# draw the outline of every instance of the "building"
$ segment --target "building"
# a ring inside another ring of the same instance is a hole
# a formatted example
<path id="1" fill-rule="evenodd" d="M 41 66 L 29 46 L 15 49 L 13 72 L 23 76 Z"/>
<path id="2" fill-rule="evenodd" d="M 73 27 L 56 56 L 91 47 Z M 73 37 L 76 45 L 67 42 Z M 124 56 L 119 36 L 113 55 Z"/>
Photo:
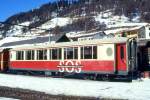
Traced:
<path id="1" fill-rule="evenodd" d="M 147 24 L 145 27 L 145 34 L 144 34 L 146 39 L 150 39 L 150 24 Z"/>
<path id="2" fill-rule="evenodd" d="M 141 38 L 143 39 L 150 38 L 150 37 L 147 36 L 150 34 L 150 25 L 147 23 L 127 23 L 121 24 L 123 23 L 117 25 L 113 25 L 108 29 L 104 31 L 106 35 L 113 34 L 114 34 L 115 37 L 127 37 L 131 38 L 132 37 Z"/>
<path id="3" fill-rule="evenodd" d="M 115 32 L 115 37 L 122 37 L 135 38 L 145 38 L 145 34 L 144 36 L 145 31 L 145 27 L 143 26 L 135 26 L 137 27 L 132 27 L 125 30 L 120 31 L 116 33 Z"/>

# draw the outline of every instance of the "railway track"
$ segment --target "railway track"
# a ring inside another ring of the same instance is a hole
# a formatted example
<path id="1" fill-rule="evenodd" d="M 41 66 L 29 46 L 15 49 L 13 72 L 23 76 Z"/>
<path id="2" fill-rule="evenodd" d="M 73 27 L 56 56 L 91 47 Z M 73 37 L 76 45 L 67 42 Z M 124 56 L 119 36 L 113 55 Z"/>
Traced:
<path id="1" fill-rule="evenodd" d="M 5 97 L 17 99 L 24 100 L 125 100 L 123 99 L 117 99 L 107 98 L 103 98 L 87 97 L 73 96 L 57 95 L 53 95 L 47 94 L 43 92 L 34 91 L 25 89 L 15 88 L 6 87 L 0 86 L 0 97 Z"/>
<path id="2" fill-rule="evenodd" d="M 17 88 L 13 88 L 5 87 L 0 86 L 0 96 L 2 97 L 6 97 L 18 99 L 25 100 L 100 100 L 100 99 L 92 97 L 79 97 L 71 96 L 57 95 L 53 95 L 47 94 L 43 92 L 34 91 Z"/>

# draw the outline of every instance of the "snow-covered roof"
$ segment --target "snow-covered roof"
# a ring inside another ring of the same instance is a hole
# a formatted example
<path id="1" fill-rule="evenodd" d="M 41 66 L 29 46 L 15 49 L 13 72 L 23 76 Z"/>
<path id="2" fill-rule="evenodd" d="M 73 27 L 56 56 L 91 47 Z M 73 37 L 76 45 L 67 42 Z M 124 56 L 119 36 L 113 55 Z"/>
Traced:
<path id="1" fill-rule="evenodd" d="M 59 43 L 59 39 L 60 39 L 64 36 L 67 38 L 65 35 L 66 34 L 60 34 L 62 35 L 57 34 L 59 35 L 53 36 L 48 37 L 50 36 L 43 36 L 30 39 L 18 41 L 12 42 L 7 42 L 3 43 L 0 47 L 7 48 L 5 47 L 9 48 L 7 47 L 12 47 L 22 45 L 26 46 L 25 45 L 41 44 L 50 42 L 54 42 L 52 41 L 57 42 L 58 41 Z M 69 42 L 69 39 L 68 40 Z"/>
<path id="2" fill-rule="evenodd" d="M 69 38 L 74 38 L 81 37 L 92 36 L 98 34 L 104 35 L 104 32 L 102 31 L 97 31 L 99 32 L 95 32 L 85 33 L 86 32 L 77 33 L 70 35 Z"/>
<path id="3" fill-rule="evenodd" d="M 4 97 L 0 97 L 0 100 L 18 100 L 20 99 L 8 98 Z"/>
<path id="4" fill-rule="evenodd" d="M 4 44 L 4 43 L 15 42 L 25 40 L 32 39 L 28 37 L 19 38 L 21 37 L 7 37 L 1 40 L 0 41 L 0 46 Z"/>
<path id="5" fill-rule="evenodd" d="M 132 27 L 124 27 L 120 28 L 122 27 L 111 29 L 109 29 L 104 31 L 106 35 L 107 33 L 107 35 L 111 33 L 112 33 L 112 34 L 124 32 L 135 30 L 137 30 L 143 27 L 144 26 L 136 26 Z"/>
<path id="6" fill-rule="evenodd" d="M 149 24 L 147 23 L 137 23 L 129 22 L 131 23 L 127 22 L 129 23 L 118 23 L 113 25 L 109 25 L 108 28 L 114 28 L 117 27 L 115 28 L 120 27 L 132 27 L 145 26 Z"/>

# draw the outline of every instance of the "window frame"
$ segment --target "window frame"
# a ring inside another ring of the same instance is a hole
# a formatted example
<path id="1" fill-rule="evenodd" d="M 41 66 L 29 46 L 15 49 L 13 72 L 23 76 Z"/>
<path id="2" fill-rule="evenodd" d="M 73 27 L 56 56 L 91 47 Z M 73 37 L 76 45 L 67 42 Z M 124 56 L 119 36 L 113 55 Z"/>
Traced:
<path id="1" fill-rule="evenodd" d="M 40 49 L 36 50 L 36 60 L 48 60 L 47 53 L 47 49 Z M 41 56 L 40 54 L 41 52 Z"/>
<path id="2" fill-rule="evenodd" d="M 85 46 L 81 46 L 80 49 L 80 59 L 82 60 L 86 59 L 84 60 L 93 59 L 91 60 L 96 59 L 94 60 L 98 59 L 98 55 L 97 57 L 98 52 L 97 54 L 98 46 L 96 45 L 89 45 Z M 88 52 L 92 52 L 91 53 L 90 57 L 91 56 L 90 58 L 86 58 L 85 55 L 85 49 L 86 47 L 90 47 L 91 49 L 92 50 Z M 96 48 L 95 50 L 95 54 L 94 52 L 94 48 Z"/>
<path id="3" fill-rule="evenodd" d="M 35 60 L 35 50 L 26 50 L 25 53 L 25 60 Z M 29 56 L 30 56 L 30 59 L 26 58 Z M 27 53 L 28 53 L 31 52 L 28 56 Z"/>
<path id="4" fill-rule="evenodd" d="M 78 51 L 78 47 L 67 47 L 63 48 L 64 50 L 64 60 L 73 60 L 78 59 L 79 56 L 77 55 L 79 54 Z M 72 51 L 72 56 L 71 57 L 73 58 L 69 58 L 68 56 L 68 52 L 70 48 L 72 50 L 71 53 Z M 76 51 L 77 51 L 77 52 L 76 53 Z"/>
<path id="5" fill-rule="evenodd" d="M 16 51 L 16 60 L 24 60 L 24 53 L 26 53 L 22 50 L 18 51 Z"/>
<path id="6" fill-rule="evenodd" d="M 49 59 L 52 60 L 61 60 L 62 58 L 62 48 L 50 48 L 49 51 Z M 53 50 L 57 50 L 54 52 L 56 52 L 56 56 L 55 54 L 56 58 L 53 56 Z"/>

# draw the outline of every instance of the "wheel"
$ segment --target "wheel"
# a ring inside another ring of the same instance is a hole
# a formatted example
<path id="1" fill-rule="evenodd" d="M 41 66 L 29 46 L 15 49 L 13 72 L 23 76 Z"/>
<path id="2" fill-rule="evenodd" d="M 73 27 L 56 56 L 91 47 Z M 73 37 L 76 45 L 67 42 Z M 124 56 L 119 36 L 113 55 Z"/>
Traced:
<path id="1" fill-rule="evenodd" d="M 109 75 L 102 75 L 102 80 L 105 81 L 109 81 Z"/>

